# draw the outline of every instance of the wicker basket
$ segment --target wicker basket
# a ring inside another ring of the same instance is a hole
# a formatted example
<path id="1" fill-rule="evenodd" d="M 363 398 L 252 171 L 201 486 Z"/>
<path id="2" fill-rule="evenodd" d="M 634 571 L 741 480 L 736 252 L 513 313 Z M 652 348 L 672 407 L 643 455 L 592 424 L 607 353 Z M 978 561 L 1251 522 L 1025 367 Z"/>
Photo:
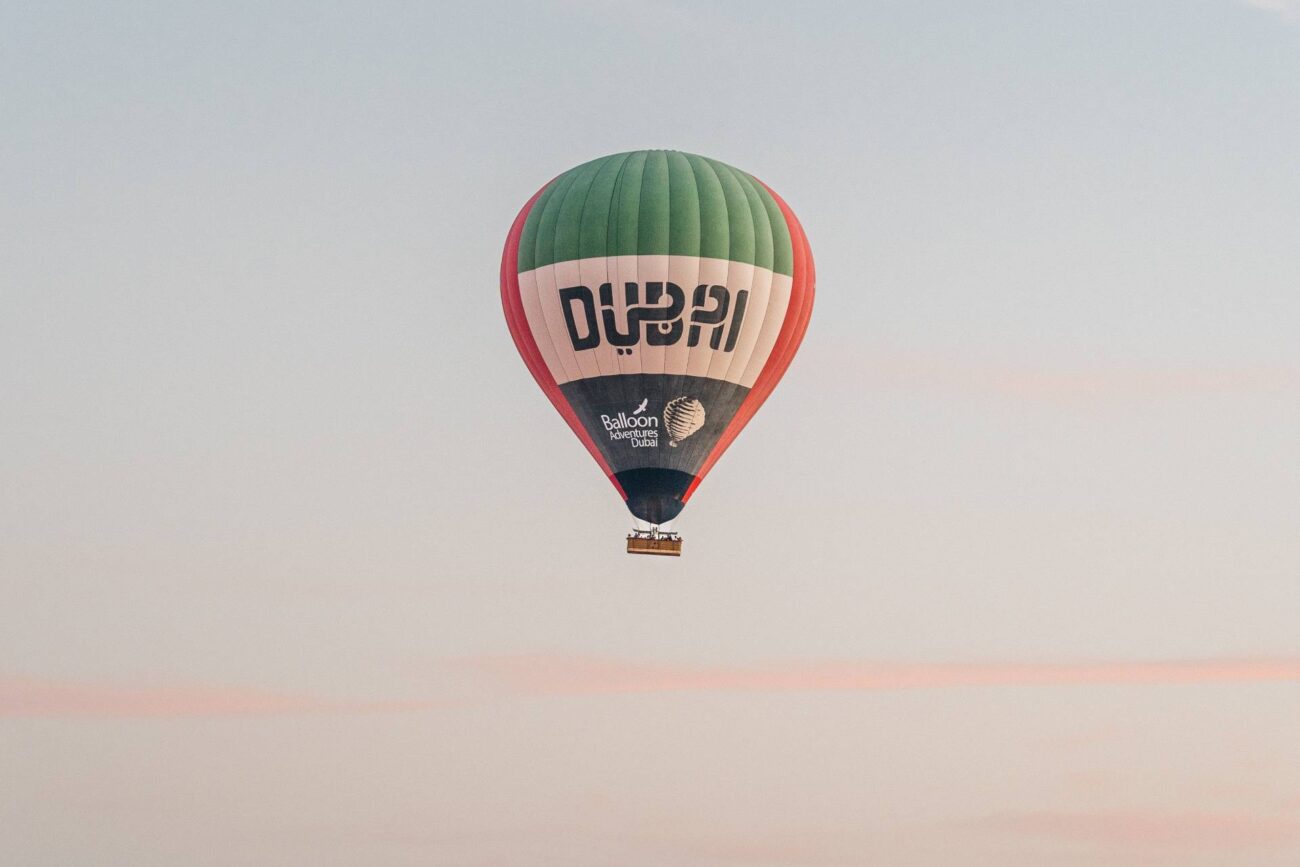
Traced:
<path id="1" fill-rule="evenodd" d="M 645 554 L 665 556 L 681 556 L 682 541 L 680 538 L 650 538 L 639 536 L 629 536 L 627 540 L 627 553 L 632 554 Z"/>

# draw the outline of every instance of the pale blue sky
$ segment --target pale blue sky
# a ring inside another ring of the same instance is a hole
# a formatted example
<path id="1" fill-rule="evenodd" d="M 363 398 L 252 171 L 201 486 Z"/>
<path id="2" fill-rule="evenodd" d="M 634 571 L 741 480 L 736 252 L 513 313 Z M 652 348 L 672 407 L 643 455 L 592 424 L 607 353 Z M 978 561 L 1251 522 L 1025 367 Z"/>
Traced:
<path id="1" fill-rule="evenodd" d="M 1300 8 L 1289 2 L 676 3 L 575 1 L 495 4 L 8 4 L 0 15 L 0 786 L 0 861 L 35 865 L 420 864 L 839 865 L 1293 865 L 1300 856 L 1300 683 L 1300 365 Z M 784 196 L 805 224 L 818 264 L 818 300 L 808 338 L 781 388 L 701 487 L 681 521 L 687 556 L 670 563 L 620 553 L 629 520 L 612 488 L 535 388 L 506 335 L 495 286 L 501 245 L 518 207 L 552 175 L 602 153 L 649 146 L 704 153 L 756 174 Z M 1080 683 L 1068 667 L 1050 686 L 944 685 L 909 691 L 817 687 L 824 666 L 1145 663 L 1191 665 L 1191 682 Z M 661 666 L 663 687 L 615 695 L 591 668 Z M 574 693 L 548 686 L 553 673 L 588 684 Z"/>

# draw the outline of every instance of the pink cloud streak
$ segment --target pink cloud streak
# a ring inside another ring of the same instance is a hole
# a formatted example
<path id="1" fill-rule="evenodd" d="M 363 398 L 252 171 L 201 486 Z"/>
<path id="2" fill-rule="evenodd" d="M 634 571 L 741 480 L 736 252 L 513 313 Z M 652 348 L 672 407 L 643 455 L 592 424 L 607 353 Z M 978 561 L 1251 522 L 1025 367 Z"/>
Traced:
<path id="1" fill-rule="evenodd" d="M 1227 368 L 1162 368 L 1120 364 L 1071 369 L 1004 363 L 989 359 L 961 358 L 900 351 L 878 351 L 864 357 L 859 354 L 852 359 L 852 367 L 859 372 L 863 382 L 874 387 L 990 394 L 1018 399 L 1073 402 L 1101 400 L 1145 400 L 1195 395 L 1242 394 L 1276 394 L 1300 391 L 1300 368 L 1262 365 Z"/>
<path id="2" fill-rule="evenodd" d="M 0 718 L 190 718 L 342 712 L 373 712 L 413 710 L 431 707 L 433 703 L 425 701 L 333 701 L 311 696 L 288 694 L 256 689 L 199 685 L 131 686 L 17 677 L 0 677 Z"/>
<path id="3" fill-rule="evenodd" d="M 1092 813 L 1036 812 L 1009 814 L 990 817 L 981 823 L 990 829 L 1045 836 L 1103 845 L 1188 850 L 1221 849 L 1229 850 L 1277 845 L 1294 841 L 1300 831 L 1295 821 L 1280 818 L 1224 813 L 1165 813 L 1142 811 Z"/>
<path id="4" fill-rule="evenodd" d="M 581 657 L 535 655 L 485 658 L 470 661 L 465 664 L 524 692 L 548 694 L 590 694 L 680 692 L 834 692 L 890 690 L 918 688 L 1095 685 L 1153 685 L 1300 682 L 1300 659 L 1270 659 L 1080 663 L 1022 663 L 1018 664 L 825 662 L 750 666 L 695 666 L 642 663 Z"/>

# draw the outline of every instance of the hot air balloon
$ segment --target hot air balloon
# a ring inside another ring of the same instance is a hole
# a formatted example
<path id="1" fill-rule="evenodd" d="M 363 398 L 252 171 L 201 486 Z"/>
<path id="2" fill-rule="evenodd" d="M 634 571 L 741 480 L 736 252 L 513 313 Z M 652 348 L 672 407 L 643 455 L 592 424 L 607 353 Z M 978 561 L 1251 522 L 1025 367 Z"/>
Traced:
<path id="1" fill-rule="evenodd" d="M 712 159 L 670 150 L 622 152 L 585 163 L 556 177 L 523 205 L 508 236 L 501 265 L 501 291 L 506 320 L 518 351 L 538 384 L 614 485 L 639 525 L 628 537 L 629 553 L 680 554 L 682 540 L 665 525 L 677 517 L 704 477 L 774 389 L 801 344 L 813 307 L 815 266 L 800 224 L 784 201 L 755 177 Z"/>

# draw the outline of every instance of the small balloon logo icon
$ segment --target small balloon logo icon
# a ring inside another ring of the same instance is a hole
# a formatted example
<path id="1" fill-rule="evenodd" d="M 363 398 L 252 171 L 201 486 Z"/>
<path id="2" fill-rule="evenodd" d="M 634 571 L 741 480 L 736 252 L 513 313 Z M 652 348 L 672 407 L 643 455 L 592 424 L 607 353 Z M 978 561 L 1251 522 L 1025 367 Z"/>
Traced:
<path id="1" fill-rule="evenodd" d="M 669 446 L 676 447 L 678 443 L 695 433 L 704 425 L 706 416 L 704 407 L 700 401 L 693 398 L 683 396 L 669 401 L 663 412 L 664 425 L 670 437 Z"/>

